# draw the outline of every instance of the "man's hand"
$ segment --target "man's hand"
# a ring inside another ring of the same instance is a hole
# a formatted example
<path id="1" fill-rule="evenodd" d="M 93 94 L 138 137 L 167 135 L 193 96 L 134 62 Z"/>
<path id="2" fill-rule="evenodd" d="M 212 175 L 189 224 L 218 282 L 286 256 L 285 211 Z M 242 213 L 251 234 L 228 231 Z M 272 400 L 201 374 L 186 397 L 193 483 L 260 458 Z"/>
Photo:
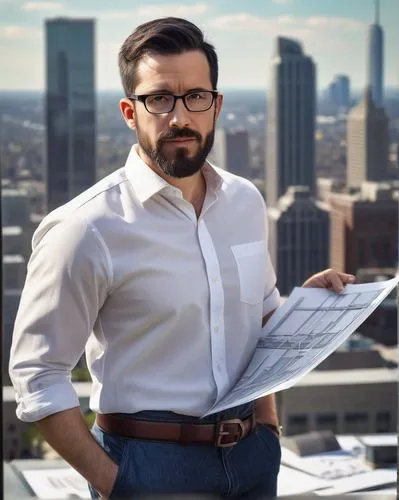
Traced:
<path id="1" fill-rule="evenodd" d="M 79 407 L 76 407 L 53 414 L 37 422 L 38 427 L 46 440 L 50 445 L 98 491 L 101 499 L 107 499 L 111 493 L 118 471 L 118 466 L 108 455 L 104 450 L 96 441 L 90 432 Z M 68 432 L 64 431 L 68 428 Z"/>
<path id="2" fill-rule="evenodd" d="M 354 283 L 356 279 L 355 275 L 339 272 L 333 269 L 328 269 L 311 276 L 302 286 L 309 288 L 326 288 L 331 289 L 338 293 L 343 291 L 346 284 Z"/>

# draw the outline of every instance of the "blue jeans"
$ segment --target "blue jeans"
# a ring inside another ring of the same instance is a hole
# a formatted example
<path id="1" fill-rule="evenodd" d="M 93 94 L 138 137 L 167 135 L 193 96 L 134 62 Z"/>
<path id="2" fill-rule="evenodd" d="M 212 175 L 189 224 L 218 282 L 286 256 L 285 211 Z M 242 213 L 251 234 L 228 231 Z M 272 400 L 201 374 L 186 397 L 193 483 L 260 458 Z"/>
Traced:
<path id="1" fill-rule="evenodd" d="M 92 431 L 93 436 L 119 468 L 116 480 L 109 498 L 113 500 L 121 498 L 143 498 L 147 495 L 163 498 L 163 495 L 181 494 L 182 498 L 189 494 L 198 494 L 215 498 L 231 497 L 239 499 L 276 498 L 277 476 L 279 471 L 281 456 L 280 442 L 276 435 L 266 426 L 257 426 L 255 431 L 232 447 L 220 448 L 210 445 L 183 445 L 175 443 L 124 438 L 116 435 L 107 433 L 94 424 Z M 119 414 L 129 418 L 144 420 L 176 422 L 199 422 L 198 418 L 180 415 L 165 411 L 144 411 L 133 415 Z M 245 418 L 253 412 L 253 403 L 248 403 L 201 419 L 200 423 L 210 423 L 233 418 Z M 98 493 L 89 485 L 93 500 L 99 498 Z"/>

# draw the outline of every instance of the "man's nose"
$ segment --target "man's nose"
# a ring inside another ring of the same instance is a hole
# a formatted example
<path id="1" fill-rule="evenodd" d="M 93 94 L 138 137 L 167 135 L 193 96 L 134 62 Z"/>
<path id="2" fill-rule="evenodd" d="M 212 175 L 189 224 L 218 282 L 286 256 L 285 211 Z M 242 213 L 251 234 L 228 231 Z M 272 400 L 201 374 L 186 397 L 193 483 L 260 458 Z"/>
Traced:
<path id="1" fill-rule="evenodd" d="M 190 117 L 190 113 L 185 106 L 182 99 L 177 99 L 175 105 L 174 109 L 170 112 L 170 119 L 169 123 L 170 127 L 174 127 L 183 128 L 189 126 L 191 120 Z"/>

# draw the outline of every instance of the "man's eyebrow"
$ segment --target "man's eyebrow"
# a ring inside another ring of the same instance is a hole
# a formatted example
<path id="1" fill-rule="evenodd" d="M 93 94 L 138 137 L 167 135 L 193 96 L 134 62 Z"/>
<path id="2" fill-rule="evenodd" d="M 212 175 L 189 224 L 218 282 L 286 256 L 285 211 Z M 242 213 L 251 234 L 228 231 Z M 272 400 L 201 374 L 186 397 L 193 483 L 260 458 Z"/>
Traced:
<path id="1" fill-rule="evenodd" d="M 172 90 L 167 88 L 161 88 L 159 89 L 150 89 L 140 94 L 143 95 L 147 95 L 166 94 L 173 94 Z M 186 91 L 185 94 L 193 92 L 205 91 L 209 91 L 211 90 L 203 87 L 194 87 L 196 88 L 191 88 Z"/>
<path id="2" fill-rule="evenodd" d="M 158 88 L 156 89 L 150 89 L 144 92 L 144 94 L 159 94 L 166 93 L 170 94 L 173 92 L 169 89 L 165 88 L 158 89 Z"/>
<path id="3" fill-rule="evenodd" d="M 210 91 L 213 89 L 209 89 L 202 87 L 197 87 L 190 89 L 186 92 L 188 93 L 193 92 L 206 91 Z"/>

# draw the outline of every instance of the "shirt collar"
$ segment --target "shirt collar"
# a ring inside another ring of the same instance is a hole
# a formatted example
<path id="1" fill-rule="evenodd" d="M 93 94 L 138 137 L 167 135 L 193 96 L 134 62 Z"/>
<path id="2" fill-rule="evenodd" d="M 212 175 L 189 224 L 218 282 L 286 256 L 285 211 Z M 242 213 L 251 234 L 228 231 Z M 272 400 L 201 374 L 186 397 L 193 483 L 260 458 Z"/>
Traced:
<path id="1" fill-rule="evenodd" d="M 140 202 L 143 203 L 159 192 L 164 189 L 168 189 L 181 195 L 181 191 L 170 184 L 150 168 L 140 157 L 137 151 L 137 144 L 132 146 L 125 165 L 127 176 L 133 187 Z M 209 162 L 206 162 L 202 170 L 207 184 L 207 188 L 215 192 L 220 189 L 223 183 L 223 178 Z"/>
<path id="2" fill-rule="evenodd" d="M 216 192 L 220 190 L 223 184 L 224 180 L 222 176 L 218 172 L 214 166 L 207 160 L 202 169 L 203 174 L 207 185 L 207 189 L 209 189 L 216 193 Z"/>

